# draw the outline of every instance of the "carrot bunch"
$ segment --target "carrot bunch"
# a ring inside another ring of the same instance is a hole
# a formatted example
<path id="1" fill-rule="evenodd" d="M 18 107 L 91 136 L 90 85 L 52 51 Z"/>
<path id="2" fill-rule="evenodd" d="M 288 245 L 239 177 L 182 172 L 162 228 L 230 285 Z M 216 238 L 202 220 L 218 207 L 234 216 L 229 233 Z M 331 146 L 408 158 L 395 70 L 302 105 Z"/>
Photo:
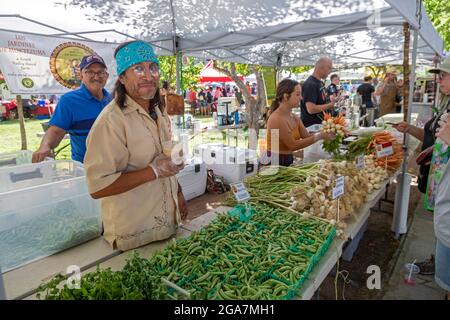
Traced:
<path id="1" fill-rule="evenodd" d="M 404 155 L 403 149 L 401 145 L 397 141 L 388 131 L 383 131 L 374 133 L 372 139 L 367 148 L 372 154 L 376 155 L 376 149 L 375 151 L 376 145 L 385 144 L 383 143 L 392 142 L 393 148 L 394 153 L 386 158 L 377 158 L 375 161 L 375 165 L 379 167 L 387 167 L 388 170 L 392 172 L 398 170 L 398 169 L 402 163 Z"/>

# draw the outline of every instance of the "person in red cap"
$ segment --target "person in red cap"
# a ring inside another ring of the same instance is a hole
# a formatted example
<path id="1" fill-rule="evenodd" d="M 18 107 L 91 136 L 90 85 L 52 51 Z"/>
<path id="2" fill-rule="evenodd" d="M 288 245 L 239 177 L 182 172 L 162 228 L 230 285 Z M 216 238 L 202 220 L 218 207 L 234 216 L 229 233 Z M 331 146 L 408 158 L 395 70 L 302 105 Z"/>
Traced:
<path id="1" fill-rule="evenodd" d="M 86 151 L 86 139 L 91 128 L 96 119 L 105 106 L 111 101 L 111 95 L 104 88 L 108 78 L 107 66 L 102 58 L 95 54 L 91 54 L 83 57 L 79 67 L 81 71 L 81 84 L 80 88 L 67 93 L 62 96 L 49 123 L 50 126 L 42 139 L 39 149 L 33 153 L 32 162 L 39 162 L 53 155 L 53 149 L 57 147 L 64 137 L 67 131 L 70 135 L 71 151 L 73 160 L 83 162 Z"/>

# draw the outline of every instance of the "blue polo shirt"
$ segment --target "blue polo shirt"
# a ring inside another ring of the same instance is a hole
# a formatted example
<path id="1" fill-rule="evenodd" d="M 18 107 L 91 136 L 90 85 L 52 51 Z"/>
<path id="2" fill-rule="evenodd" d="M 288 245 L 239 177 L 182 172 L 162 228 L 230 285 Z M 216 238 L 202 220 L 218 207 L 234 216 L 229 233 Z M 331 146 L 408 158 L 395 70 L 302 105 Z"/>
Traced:
<path id="1" fill-rule="evenodd" d="M 62 96 L 49 123 L 49 124 L 66 130 L 70 135 L 70 139 L 72 155 L 72 159 L 83 163 L 86 150 L 86 139 L 91 128 L 96 119 L 105 106 L 111 101 L 112 96 L 103 88 L 103 99 L 99 100 L 88 91 L 83 83 L 80 88 L 76 90 L 67 93 Z"/>

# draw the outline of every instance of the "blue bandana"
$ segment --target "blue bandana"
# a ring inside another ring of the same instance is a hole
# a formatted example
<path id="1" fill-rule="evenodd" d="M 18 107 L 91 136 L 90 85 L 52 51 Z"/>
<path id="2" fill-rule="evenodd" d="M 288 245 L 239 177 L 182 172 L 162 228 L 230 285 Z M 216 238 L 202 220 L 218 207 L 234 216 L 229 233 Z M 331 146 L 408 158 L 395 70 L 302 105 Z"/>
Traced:
<path id="1" fill-rule="evenodd" d="M 152 62 L 158 65 L 160 65 L 152 47 L 148 44 L 142 41 L 137 41 L 129 44 L 122 48 L 118 51 L 116 56 L 117 70 L 117 74 L 120 75 L 133 65 L 143 62 Z"/>

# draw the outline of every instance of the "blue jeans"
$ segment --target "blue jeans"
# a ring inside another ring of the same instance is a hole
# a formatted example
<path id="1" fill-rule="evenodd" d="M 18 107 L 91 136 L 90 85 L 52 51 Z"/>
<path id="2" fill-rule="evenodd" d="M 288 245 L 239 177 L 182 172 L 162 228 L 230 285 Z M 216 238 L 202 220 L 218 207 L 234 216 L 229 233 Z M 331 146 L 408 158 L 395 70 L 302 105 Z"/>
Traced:
<path id="1" fill-rule="evenodd" d="M 448 292 L 450 292 L 450 248 L 445 246 L 438 238 L 436 245 L 435 266 L 435 280 L 438 285 L 442 288 Z"/>

